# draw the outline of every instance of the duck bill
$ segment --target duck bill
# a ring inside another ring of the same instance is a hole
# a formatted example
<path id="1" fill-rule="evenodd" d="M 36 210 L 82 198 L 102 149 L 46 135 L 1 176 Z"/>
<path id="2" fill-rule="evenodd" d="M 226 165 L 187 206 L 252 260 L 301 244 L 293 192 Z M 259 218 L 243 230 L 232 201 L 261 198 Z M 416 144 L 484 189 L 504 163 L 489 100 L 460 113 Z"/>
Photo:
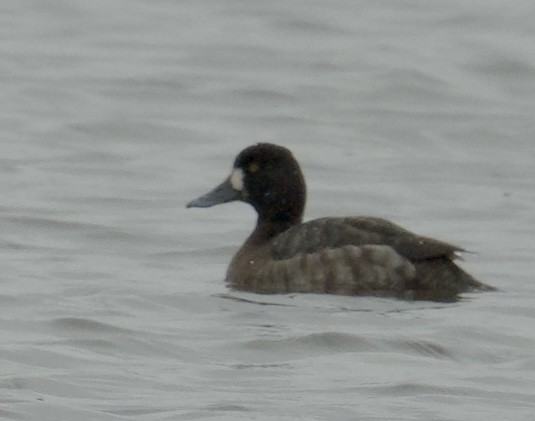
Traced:
<path id="1" fill-rule="evenodd" d="M 193 200 L 187 204 L 187 208 L 196 207 L 201 208 L 205 208 L 233 201 L 240 199 L 241 192 L 233 188 L 228 177 L 224 182 L 206 194 L 199 197 Z"/>

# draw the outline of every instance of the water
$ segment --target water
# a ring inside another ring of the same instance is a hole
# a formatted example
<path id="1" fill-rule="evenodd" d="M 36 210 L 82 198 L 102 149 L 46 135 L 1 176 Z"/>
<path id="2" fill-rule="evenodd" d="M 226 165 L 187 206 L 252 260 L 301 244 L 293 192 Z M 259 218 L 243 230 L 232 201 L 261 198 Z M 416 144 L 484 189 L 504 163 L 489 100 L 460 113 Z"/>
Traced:
<path id="1" fill-rule="evenodd" d="M 328 420 L 530 420 L 535 412 L 535 285 L 533 281 L 535 178 L 535 55 L 535 4 L 530 1 L 331 1 L 252 2 L 242 1 L 61 1 L 13 0 L 0 3 L 0 138 L 1 146 L 0 261 L 0 417 L 16 420 L 191 420 L 195 419 Z M 309 188 L 308 216 L 371 214 L 386 217 L 414 231 L 449 241 L 478 253 L 467 255 L 463 267 L 502 292 L 468 295 L 457 304 L 413 303 L 384 299 L 307 295 L 259 296 L 229 291 L 222 282 L 227 263 L 254 224 L 255 215 L 246 205 L 232 204 L 208 210 L 185 210 L 185 204 L 222 180 L 239 150 L 253 142 L 270 140 L 290 147 L 303 165 Z"/>

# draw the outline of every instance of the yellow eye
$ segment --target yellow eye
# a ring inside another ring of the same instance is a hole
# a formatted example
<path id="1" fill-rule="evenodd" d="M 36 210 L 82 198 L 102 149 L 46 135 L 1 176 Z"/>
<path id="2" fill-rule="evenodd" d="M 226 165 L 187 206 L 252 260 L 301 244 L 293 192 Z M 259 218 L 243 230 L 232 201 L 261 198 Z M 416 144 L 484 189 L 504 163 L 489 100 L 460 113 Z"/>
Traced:
<path id="1" fill-rule="evenodd" d="M 259 166 L 256 162 L 252 162 L 248 167 L 249 172 L 254 173 L 258 171 L 260 167 Z"/>

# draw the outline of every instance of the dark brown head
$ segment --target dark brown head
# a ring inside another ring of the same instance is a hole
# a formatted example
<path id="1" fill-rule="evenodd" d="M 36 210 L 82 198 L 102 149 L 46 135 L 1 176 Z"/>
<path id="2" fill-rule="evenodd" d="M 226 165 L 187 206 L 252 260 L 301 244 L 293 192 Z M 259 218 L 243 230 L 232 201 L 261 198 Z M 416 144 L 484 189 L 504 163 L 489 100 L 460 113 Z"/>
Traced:
<path id="1" fill-rule="evenodd" d="M 223 183 L 207 194 L 189 203 L 186 207 L 209 207 L 219 204 L 237 200 L 251 204 L 258 213 L 258 225 L 270 224 L 279 232 L 302 221 L 306 197 L 306 187 L 303 175 L 297 162 L 289 150 L 277 145 L 266 143 L 259 143 L 243 150 L 236 158 L 230 175 Z"/>

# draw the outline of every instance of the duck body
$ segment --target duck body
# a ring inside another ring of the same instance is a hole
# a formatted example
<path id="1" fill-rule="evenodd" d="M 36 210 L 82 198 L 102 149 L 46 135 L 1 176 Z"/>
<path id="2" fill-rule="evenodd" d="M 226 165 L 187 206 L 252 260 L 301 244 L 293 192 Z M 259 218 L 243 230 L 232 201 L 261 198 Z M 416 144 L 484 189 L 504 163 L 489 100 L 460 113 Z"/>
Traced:
<path id="1" fill-rule="evenodd" d="M 463 249 L 441 241 L 417 235 L 387 220 L 374 217 L 338 217 L 322 218 L 302 223 L 306 194 L 305 182 L 299 166 L 289 150 L 277 145 L 262 143 L 250 147 L 241 152 L 236 159 L 230 176 L 219 187 L 189 203 L 187 207 L 207 207 L 236 200 L 249 202 L 259 214 L 255 229 L 233 258 L 227 271 L 226 280 L 233 289 L 266 294 L 299 292 L 350 295 L 366 295 L 449 302 L 457 300 L 460 293 L 475 290 L 493 290 L 493 288 L 478 281 L 454 263 Z"/>

